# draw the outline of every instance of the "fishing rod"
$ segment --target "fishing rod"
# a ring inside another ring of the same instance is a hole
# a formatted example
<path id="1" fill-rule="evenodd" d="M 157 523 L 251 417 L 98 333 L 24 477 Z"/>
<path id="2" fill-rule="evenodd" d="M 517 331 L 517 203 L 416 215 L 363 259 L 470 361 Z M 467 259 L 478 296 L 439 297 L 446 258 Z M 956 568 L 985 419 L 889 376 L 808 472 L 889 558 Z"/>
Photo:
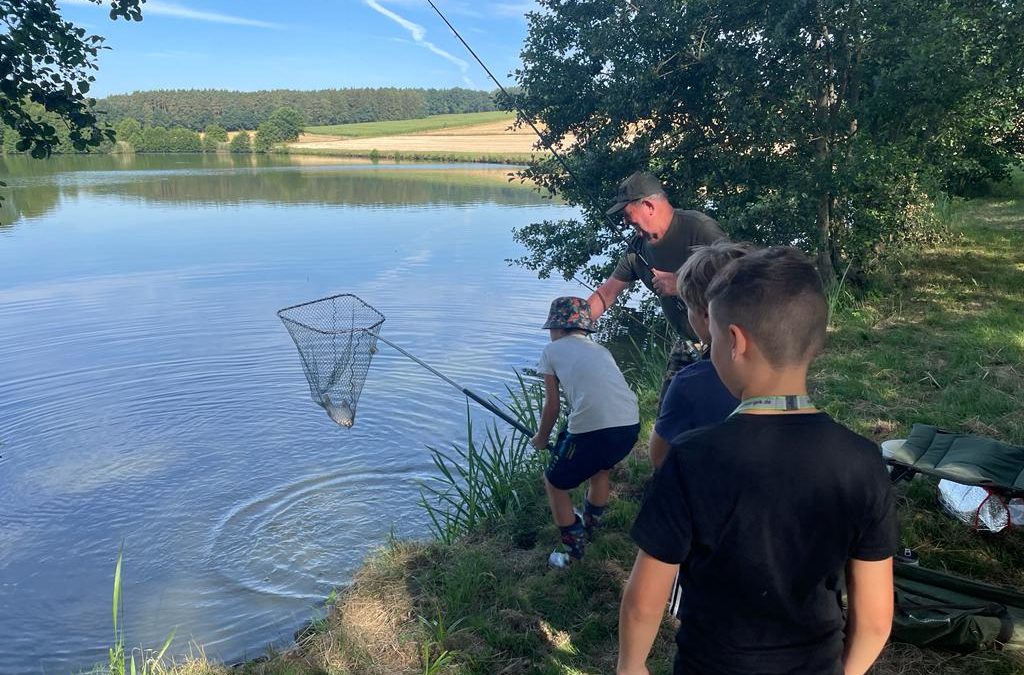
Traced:
<path id="1" fill-rule="evenodd" d="M 498 88 L 523 120 L 530 126 L 546 149 L 550 152 L 566 173 L 582 192 L 588 196 L 592 207 L 599 204 L 596 195 L 582 181 L 552 144 L 547 141 L 530 116 L 519 103 L 517 98 L 511 95 L 458 31 L 436 5 L 433 0 L 426 0 L 431 7 L 457 38 Z M 634 233 L 627 240 L 627 250 L 632 251 L 643 264 L 650 269 L 654 269 L 642 252 L 638 235 Z M 613 231 L 620 231 L 620 224 L 598 206 L 598 210 L 602 212 Z M 573 279 L 596 294 L 598 290 L 574 275 Z M 609 307 L 603 296 L 599 296 L 605 304 L 605 310 Z M 682 305 L 677 297 L 676 303 Z M 686 308 L 680 307 L 682 312 Z"/>

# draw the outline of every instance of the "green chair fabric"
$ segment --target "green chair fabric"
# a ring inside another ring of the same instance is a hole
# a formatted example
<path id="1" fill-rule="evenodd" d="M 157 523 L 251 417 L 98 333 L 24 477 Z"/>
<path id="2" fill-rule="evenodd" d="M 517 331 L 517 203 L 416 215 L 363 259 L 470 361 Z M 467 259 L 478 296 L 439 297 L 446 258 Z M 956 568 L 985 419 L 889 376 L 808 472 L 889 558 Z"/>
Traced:
<path id="1" fill-rule="evenodd" d="M 890 464 L 964 484 L 981 486 L 1013 494 L 1024 494 L 1024 448 L 982 437 L 948 432 L 931 425 L 915 424 L 903 445 L 894 449 L 889 459 Z"/>

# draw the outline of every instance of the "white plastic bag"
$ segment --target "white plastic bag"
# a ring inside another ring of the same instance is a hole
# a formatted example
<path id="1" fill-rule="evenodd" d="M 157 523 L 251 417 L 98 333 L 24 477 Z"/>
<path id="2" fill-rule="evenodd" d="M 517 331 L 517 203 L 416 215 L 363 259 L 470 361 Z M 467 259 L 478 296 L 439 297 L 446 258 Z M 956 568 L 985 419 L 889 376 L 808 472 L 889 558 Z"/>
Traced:
<path id="1" fill-rule="evenodd" d="M 1009 501 L 1008 506 L 1011 525 L 1015 527 L 1024 527 L 1024 498 L 1014 498 Z"/>

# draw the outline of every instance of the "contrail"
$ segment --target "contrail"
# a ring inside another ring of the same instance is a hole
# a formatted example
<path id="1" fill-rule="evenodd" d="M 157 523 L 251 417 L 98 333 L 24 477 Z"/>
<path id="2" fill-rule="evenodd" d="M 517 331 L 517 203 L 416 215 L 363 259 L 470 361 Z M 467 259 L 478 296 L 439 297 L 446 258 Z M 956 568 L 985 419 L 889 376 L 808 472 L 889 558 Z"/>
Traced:
<path id="1" fill-rule="evenodd" d="M 463 81 L 470 87 L 474 86 L 468 75 L 469 64 L 463 60 L 438 47 L 431 42 L 425 39 L 426 31 L 424 27 L 405 18 L 380 4 L 375 0 L 363 0 L 367 6 L 393 21 L 408 30 L 415 43 L 456 65 L 461 70 Z"/>

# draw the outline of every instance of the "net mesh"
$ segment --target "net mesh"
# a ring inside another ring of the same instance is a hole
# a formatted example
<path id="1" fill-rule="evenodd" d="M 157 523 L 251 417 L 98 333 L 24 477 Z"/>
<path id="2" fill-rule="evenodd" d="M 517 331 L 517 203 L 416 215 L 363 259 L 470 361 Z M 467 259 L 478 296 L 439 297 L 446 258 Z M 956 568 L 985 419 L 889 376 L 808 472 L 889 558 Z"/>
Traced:
<path id="1" fill-rule="evenodd" d="M 376 346 L 379 329 L 385 317 L 355 295 L 340 294 L 286 308 L 277 312 L 296 345 L 304 368 L 312 399 L 324 408 L 331 419 L 347 429 L 354 424 L 356 408 Z"/>

